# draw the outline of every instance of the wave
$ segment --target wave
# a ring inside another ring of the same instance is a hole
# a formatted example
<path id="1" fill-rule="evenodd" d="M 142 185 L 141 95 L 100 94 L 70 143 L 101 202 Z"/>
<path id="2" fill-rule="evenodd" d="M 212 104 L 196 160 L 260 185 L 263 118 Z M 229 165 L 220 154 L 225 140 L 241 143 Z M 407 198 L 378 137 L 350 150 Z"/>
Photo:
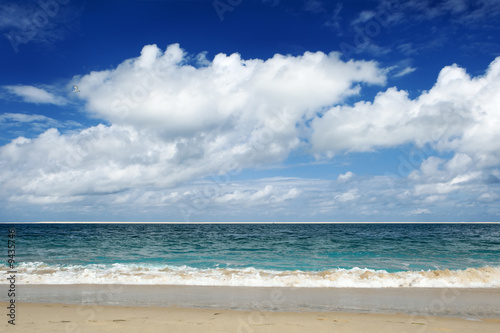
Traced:
<path id="1" fill-rule="evenodd" d="M 121 284 L 144 285 L 180 285 L 203 286 L 237 286 L 260 287 L 310 287 L 355 288 L 402 288 L 406 287 L 419 288 L 496 288 L 500 287 L 500 267 L 468 268 L 464 270 L 435 270 L 390 272 L 365 268 L 337 269 L 322 271 L 288 271 L 266 270 L 253 268 L 235 269 L 220 268 L 212 269 L 200 269 L 187 266 L 157 266 L 114 264 L 110 265 L 50 265 L 40 262 L 20 263 L 16 268 L 16 283 L 23 284 Z M 5 266 L 0 266 L 0 274 L 5 277 L 9 269 Z M 3 278 L 1 284 L 9 282 Z"/>

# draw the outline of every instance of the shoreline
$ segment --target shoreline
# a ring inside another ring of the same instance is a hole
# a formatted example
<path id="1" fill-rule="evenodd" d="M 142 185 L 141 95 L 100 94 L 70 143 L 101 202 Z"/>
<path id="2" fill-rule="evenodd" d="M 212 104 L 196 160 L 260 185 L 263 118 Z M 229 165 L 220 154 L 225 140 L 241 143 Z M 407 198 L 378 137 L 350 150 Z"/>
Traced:
<path id="1" fill-rule="evenodd" d="M 319 333 L 334 332 L 371 332 L 375 333 L 400 332 L 416 333 L 426 331 L 457 332 L 476 332 L 489 333 L 498 332 L 500 328 L 500 319 L 469 320 L 457 318 L 426 316 L 413 316 L 402 314 L 385 314 L 334 312 L 295 312 L 245 311 L 218 309 L 200 309 L 168 307 L 140 307 L 89 305 L 73 305 L 50 303 L 18 303 L 15 324 L 11 326 L 4 317 L 0 325 L 9 332 L 66 332 L 102 332 L 119 331 L 125 333 L 138 332 L 197 332 L 286 333 L 303 332 L 307 330 Z M 5 308 L 8 303 L 2 302 L 0 308 Z"/>
<path id="2" fill-rule="evenodd" d="M 172 307 L 192 309 L 219 309 L 247 311 L 294 312 L 325 312 L 388 314 L 401 313 L 407 315 L 432 316 L 475 319 L 500 318 L 500 289 L 496 288 L 457 289 L 445 288 L 300 288 L 278 287 L 230 287 L 196 286 L 146 285 L 123 285 L 117 284 L 99 285 L 95 284 L 77 285 L 36 285 L 16 284 L 16 303 L 66 304 L 71 305 L 149 307 L 167 308 Z M 0 284 L 0 302 L 8 302 L 6 284 Z"/>

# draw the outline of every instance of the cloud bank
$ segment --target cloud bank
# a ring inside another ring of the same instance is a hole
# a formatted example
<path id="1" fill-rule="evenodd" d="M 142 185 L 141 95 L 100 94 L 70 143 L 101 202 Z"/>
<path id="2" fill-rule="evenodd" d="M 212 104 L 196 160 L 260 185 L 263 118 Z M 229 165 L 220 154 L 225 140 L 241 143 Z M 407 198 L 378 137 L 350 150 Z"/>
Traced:
<path id="1" fill-rule="evenodd" d="M 499 108 L 500 57 L 493 61 L 483 76 L 471 78 L 462 67 L 454 65 L 443 68 L 432 88 L 412 100 L 405 91 L 392 87 L 377 94 L 373 101 L 361 101 L 351 105 L 345 104 L 348 98 L 359 94 L 365 85 L 385 85 L 387 70 L 370 61 L 342 61 L 337 53 L 307 52 L 300 56 L 276 55 L 269 59 L 243 59 L 237 54 L 218 54 L 210 61 L 203 55 L 189 55 L 174 43 L 162 51 L 155 45 L 145 45 L 139 57 L 126 60 L 113 69 L 90 73 L 74 78 L 81 92 L 76 96 L 84 102 L 86 112 L 108 123 L 62 134 L 55 127 L 31 139 L 20 137 L 0 148 L 1 188 L 0 198 L 11 205 L 22 203 L 77 205 L 82 212 L 97 205 L 120 213 L 135 206 L 147 211 L 185 209 L 176 219 L 197 215 L 211 216 L 245 207 L 266 207 L 267 216 L 280 212 L 282 216 L 298 216 L 293 210 L 303 206 L 305 216 L 321 219 L 341 211 L 356 207 L 357 216 L 370 216 L 400 205 L 413 205 L 411 210 L 399 212 L 408 216 L 428 216 L 433 212 L 432 205 L 440 204 L 451 212 L 467 197 L 487 203 L 498 198 L 497 182 L 500 177 Z M 423 154 L 415 167 L 404 174 L 362 177 L 349 172 L 336 176 L 332 186 L 320 180 L 270 179 L 251 182 L 233 181 L 234 176 L 239 170 L 277 166 L 294 153 L 313 154 L 320 160 L 348 153 L 376 151 L 382 148 L 394 148 L 405 144 L 451 154 L 450 158 Z M 32 101 L 50 101 L 48 96 L 31 94 Z M 16 93 L 28 99 L 25 86 Z M 491 215 L 500 214 L 492 208 Z"/>

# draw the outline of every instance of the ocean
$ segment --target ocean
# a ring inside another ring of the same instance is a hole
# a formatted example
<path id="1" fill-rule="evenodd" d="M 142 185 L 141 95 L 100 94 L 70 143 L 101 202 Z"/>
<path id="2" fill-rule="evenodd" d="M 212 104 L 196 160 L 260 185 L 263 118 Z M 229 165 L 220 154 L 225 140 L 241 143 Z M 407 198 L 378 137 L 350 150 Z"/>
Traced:
<path id="1" fill-rule="evenodd" d="M 30 224 L 0 225 L 4 246 L 4 254 L 0 259 L 0 273 L 5 274 L 10 270 L 7 264 L 7 236 L 9 228 L 15 228 L 16 261 L 15 265 L 17 284 L 100 284 L 258 287 L 435 288 L 500 288 L 500 224 L 235 224 L 75 224 Z"/>

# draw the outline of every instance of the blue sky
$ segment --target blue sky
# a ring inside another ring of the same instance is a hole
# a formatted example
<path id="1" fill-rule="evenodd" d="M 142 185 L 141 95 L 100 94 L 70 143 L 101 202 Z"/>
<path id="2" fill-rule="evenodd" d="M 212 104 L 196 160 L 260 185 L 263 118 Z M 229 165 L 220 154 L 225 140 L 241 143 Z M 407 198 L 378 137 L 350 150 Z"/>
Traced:
<path id="1" fill-rule="evenodd" d="M 0 221 L 486 221 L 500 221 L 500 46 L 499 33 L 500 3 L 495 0 L 448 0 L 438 1 L 396 0 L 348 1 L 296 0 L 144 1 L 122 0 L 87 1 L 79 0 L 0 1 Z"/>

